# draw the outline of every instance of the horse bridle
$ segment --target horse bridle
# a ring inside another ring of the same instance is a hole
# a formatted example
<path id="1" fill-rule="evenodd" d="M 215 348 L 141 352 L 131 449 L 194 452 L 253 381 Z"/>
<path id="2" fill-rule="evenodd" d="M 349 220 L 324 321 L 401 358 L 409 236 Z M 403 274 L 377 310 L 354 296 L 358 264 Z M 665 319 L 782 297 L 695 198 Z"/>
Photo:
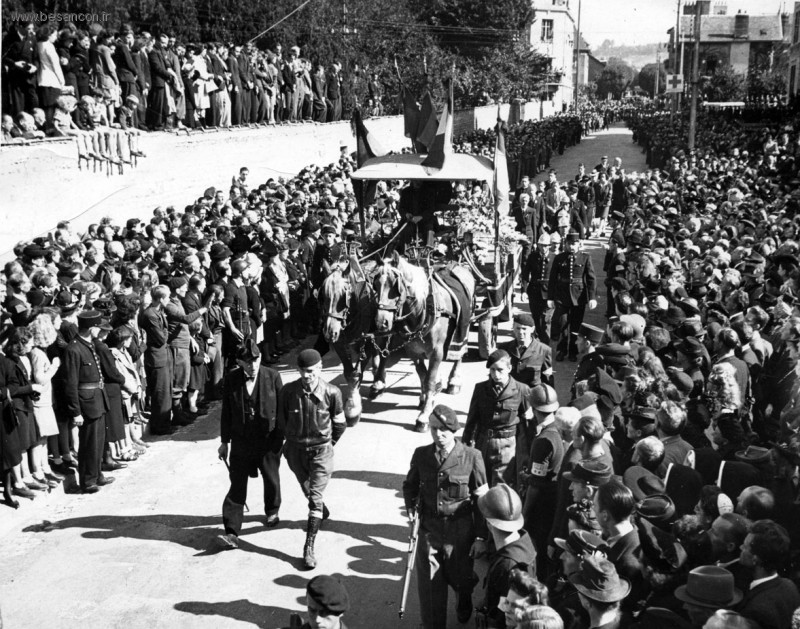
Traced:
<path id="1" fill-rule="evenodd" d="M 330 299 L 329 310 L 322 314 L 323 319 L 330 318 L 341 321 L 344 326 L 346 323 L 349 312 L 349 296 L 351 292 L 351 287 L 349 282 L 345 282 L 344 298 L 345 298 L 345 308 L 340 312 L 333 310 L 336 306 L 334 300 Z"/>
<path id="2" fill-rule="evenodd" d="M 378 301 L 376 310 L 394 313 L 395 321 L 399 321 L 411 315 L 411 310 L 403 316 L 400 312 L 408 297 L 408 289 L 404 277 L 398 270 L 390 266 L 386 266 L 387 272 L 393 274 L 397 279 L 397 286 L 399 294 L 397 298 L 387 301 L 382 301 L 382 293 L 377 295 Z"/>

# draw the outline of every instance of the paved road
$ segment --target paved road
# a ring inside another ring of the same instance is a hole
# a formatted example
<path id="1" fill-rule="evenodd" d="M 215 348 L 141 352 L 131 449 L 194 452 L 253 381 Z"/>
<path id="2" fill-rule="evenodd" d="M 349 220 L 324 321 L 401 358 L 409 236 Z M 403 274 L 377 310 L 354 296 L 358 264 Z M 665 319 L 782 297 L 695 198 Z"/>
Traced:
<path id="1" fill-rule="evenodd" d="M 266 530 L 261 519 L 263 502 L 252 484 L 240 551 L 215 552 L 213 540 L 221 531 L 221 504 L 228 487 L 224 464 L 217 460 L 218 415 L 216 411 L 170 438 L 157 440 L 144 458 L 117 474 L 117 482 L 94 496 L 67 496 L 60 490 L 26 503 L 16 512 L 0 505 L 0 608 L 7 626 L 15 629 L 74 627 L 180 628 L 277 627 L 287 625 L 290 612 L 302 609 L 304 586 L 310 576 L 321 573 L 341 574 L 351 594 L 353 608 L 347 616 L 348 627 L 363 629 L 419 625 L 413 586 L 405 622 L 397 622 L 397 609 L 408 533 L 399 490 L 413 449 L 428 442 L 429 437 L 412 432 L 418 382 L 409 362 L 403 361 L 389 370 L 389 392 L 375 402 L 366 402 L 361 424 L 347 431 L 335 451 L 336 471 L 325 497 L 332 513 L 317 541 L 319 568 L 309 574 L 300 570 L 307 504 L 286 465 L 281 467 L 284 502 L 279 529 Z M 574 172 L 580 160 L 593 167 L 601 155 L 621 156 L 628 169 L 642 168 L 642 157 L 622 128 L 591 137 L 552 162 L 565 178 Z M 440 401 L 454 407 L 464 419 L 473 383 L 485 377 L 484 362 L 473 359 L 464 363 L 465 388 L 460 396 L 441 395 Z M 571 377 L 572 364 L 557 363 L 559 390 L 565 390 Z M 588 242 L 596 267 L 602 267 L 602 243 Z M 324 377 L 338 382 L 338 368 L 328 357 Z M 599 321 L 603 303 L 587 318 Z M 288 367 L 283 367 L 285 381 L 296 377 Z M 459 627 L 452 613 L 450 628 Z"/>

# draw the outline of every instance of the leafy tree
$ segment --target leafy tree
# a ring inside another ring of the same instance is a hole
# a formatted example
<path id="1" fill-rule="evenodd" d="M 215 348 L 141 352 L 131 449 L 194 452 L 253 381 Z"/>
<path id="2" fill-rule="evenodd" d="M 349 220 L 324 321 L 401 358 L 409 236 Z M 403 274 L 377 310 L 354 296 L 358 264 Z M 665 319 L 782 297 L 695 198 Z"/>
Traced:
<path id="1" fill-rule="evenodd" d="M 635 71 L 631 66 L 621 59 L 612 56 L 608 61 L 597 81 L 597 90 L 598 96 L 601 100 L 605 99 L 607 94 L 611 94 L 613 99 L 618 100 L 621 98 L 627 88 L 631 86 L 635 77 Z"/>
<path id="2" fill-rule="evenodd" d="M 664 93 L 666 85 L 666 73 L 663 64 L 650 63 L 644 66 L 640 71 L 638 77 L 638 84 L 649 96 L 653 96 L 655 88 L 655 82 L 656 76 L 658 73 L 659 94 Z"/>
<path id="3" fill-rule="evenodd" d="M 727 64 L 718 66 L 708 80 L 701 86 L 704 99 L 713 102 L 739 101 L 744 99 L 745 95 L 746 80 L 744 76 L 738 73 L 729 65 Z"/>

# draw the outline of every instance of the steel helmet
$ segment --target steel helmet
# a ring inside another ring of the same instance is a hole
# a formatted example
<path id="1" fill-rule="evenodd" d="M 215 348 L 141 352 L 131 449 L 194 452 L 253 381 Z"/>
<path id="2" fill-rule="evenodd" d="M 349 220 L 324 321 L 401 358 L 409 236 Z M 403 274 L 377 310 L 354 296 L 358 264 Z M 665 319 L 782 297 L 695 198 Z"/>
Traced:
<path id="1" fill-rule="evenodd" d="M 556 391 L 550 386 L 546 384 L 539 384 L 532 388 L 530 395 L 530 401 L 533 408 L 538 411 L 551 413 L 559 409 L 559 404 Z"/>
<path id="2" fill-rule="evenodd" d="M 544 245 L 550 245 L 551 243 L 551 239 L 549 234 L 545 232 L 543 232 L 540 236 L 537 242 L 537 244 Z"/>
<path id="3" fill-rule="evenodd" d="M 478 507 L 488 523 L 500 530 L 508 532 L 515 532 L 524 527 L 524 518 L 522 514 L 522 502 L 516 491 L 507 485 L 503 484 L 498 484 L 478 498 Z"/>

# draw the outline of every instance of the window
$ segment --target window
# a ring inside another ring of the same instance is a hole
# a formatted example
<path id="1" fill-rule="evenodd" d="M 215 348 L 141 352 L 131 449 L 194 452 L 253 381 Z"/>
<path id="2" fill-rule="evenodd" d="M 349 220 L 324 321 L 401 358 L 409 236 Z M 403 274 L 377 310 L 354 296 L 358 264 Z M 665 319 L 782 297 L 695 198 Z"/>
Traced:
<path id="1" fill-rule="evenodd" d="M 544 42 L 553 42 L 553 19 L 544 19 L 542 21 L 541 40 Z"/>
<path id="2" fill-rule="evenodd" d="M 797 44 L 800 37 L 800 12 L 796 13 L 795 12 L 794 21 L 793 37 L 792 42 Z"/>

